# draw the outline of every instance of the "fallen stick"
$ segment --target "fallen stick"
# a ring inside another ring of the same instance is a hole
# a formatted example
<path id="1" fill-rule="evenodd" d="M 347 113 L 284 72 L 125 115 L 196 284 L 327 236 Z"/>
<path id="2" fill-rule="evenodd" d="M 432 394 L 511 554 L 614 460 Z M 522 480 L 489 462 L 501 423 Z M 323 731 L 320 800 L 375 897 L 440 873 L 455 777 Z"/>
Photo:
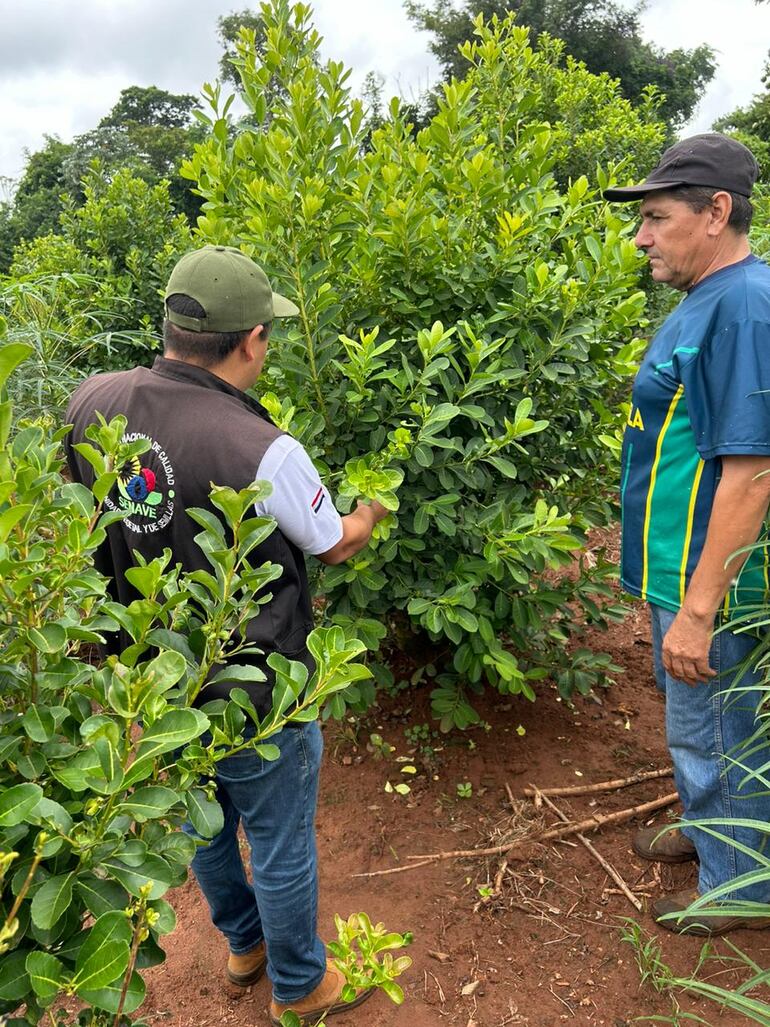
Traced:
<path id="1" fill-rule="evenodd" d="M 575 796 L 615 790 L 634 785 L 645 781 L 672 776 L 674 768 L 668 767 L 658 770 L 638 773 L 625 778 L 617 779 L 596 783 L 562 787 L 540 788 L 533 786 L 524 789 L 524 796 L 536 798 L 538 792 L 542 797 Z"/>
<path id="2" fill-rule="evenodd" d="M 641 912 L 643 907 L 641 901 L 633 893 L 623 878 L 615 869 L 597 850 L 582 833 L 577 833 L 577 839 L 599 864 L 638 911 Z M 534 788 L 535 793 L 539 795 L 542 800 L 559 818 L 563 823 L 569 823 L 569 819 L 551 800 L 545 793 Z"/>
<path id="3" fill-rule="evenodd" d="M 588 830 L 594 830 L 603 826 L 627 821 L 638 815 L 643 815 L 673 804 L 678 798 L 678 793 L 674 792 L 657 799 L 610 814 L 596 815 L 574 824 L 568 824 L 550 829 L 536 836 L 524 837 L 513 842 L 482 849 L 458 850 L 436 853 L 407 855 L 408 860 L 444 860 L 452 858 L 466 858 L 479 857 L 509 853 L 523 843 L 540 843 L 569 836 Z"/>
<path id="4" fill-rule="evenodd" d="M 510 855 L 520 844 L 541 843 L 609 825 L 629 820 L 638 815 L 643 815 L 673 804 L 678 798 L 679 793 L 675 792 L 652 801 L 606 815 L 597 815 L 575 824 L 565 824 L 535 836 L 521 838 L 513 842 L 482 849 L 456 850 L 436 853 L 410 855 L 405 858 L 415 862 L 406 865 L 368 873 L 351 875 L 355 877 L 374 877 L 408 871 L 430 863 L 456 858 L 473 858 L 497 855 Z"/>
<path id="5" fill-rule="evenodd" d="M 364 872 L 350 875 L 355 878 L 368 878 L 388 875 L 400 872 L 407 869 L 415 869 L 424 865 L 432 864 L 436 860 L 430 859 L 426 859 L 422 862 L 416 862 L 406 867 L 397 867 L 371 872 Z"/>

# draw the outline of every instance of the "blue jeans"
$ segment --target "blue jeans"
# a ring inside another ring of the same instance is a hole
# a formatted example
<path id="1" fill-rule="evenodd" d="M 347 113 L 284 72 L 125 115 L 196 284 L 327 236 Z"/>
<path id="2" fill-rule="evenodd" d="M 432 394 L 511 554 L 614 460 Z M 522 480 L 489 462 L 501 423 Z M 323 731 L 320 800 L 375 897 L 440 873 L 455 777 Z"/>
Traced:
<path id="1" fill-rule="evenodd" d="M 737 677 L 736 670 L 758 644 L 752 635 L 720 630 L 713 636 L 709 663 L 718 676 L 692 687 L 672 677 L 664 670 L 661 654 L 662 641 L 676 616 L 673 612 L 650 605 L 656 682 L 666 699 L 666 735 L 673 762 L 675 780 L 684 810 L 683 820 L 719 819 L 722 823 L 711 827 L 726 837 L 768 855 L 767 834 L 733 824 L 735 817 L 770 822 L 770 796 L 756 793 L 764 789 L 756 780 L 740 786 L 747 771 L 732 764 L 726 755 L 753 769 L 761 768 L 770 755 L 767 745 L 752 754 L 740 750 L 756 729 L 756 714 L 760 691 L 730 693 L 731 682 L 739 688 L 755 685 L 761 680 L 753 670 Z M 694 826 L 683 830 L 696 847 L 700 863 L 698 889 L 701 894 L 760 867 L 757 860 Z M 725 898 L 770 902 L 770 879 L 728 893 Z"/>
<path id="2" fill-rule="evenodd" d="M 325 947 L 316 931 L 318 892 L 314 819 L 323 742 L 317 721 L 285 729 L 268 740 L 282 750 L 278 761 L 266 762 L 251 751 L 225 758 L 218 765 L 216 781 L 217 798 L 224 811 L 224 827 L 220 834 L 198 850 L 191 866 L 210 908 L 213 923 L 224 934 L 233 953 L 242 954 L 266 941 L 269 973 L 275 1000 L 283 1004 L 296 1001 L 316 989 L 326 971 Z M 251 852 L 252 885 L 247 881 L 236 835 L 241 821 Z M 195 834 L 188 824 L 184 829 Z"/>

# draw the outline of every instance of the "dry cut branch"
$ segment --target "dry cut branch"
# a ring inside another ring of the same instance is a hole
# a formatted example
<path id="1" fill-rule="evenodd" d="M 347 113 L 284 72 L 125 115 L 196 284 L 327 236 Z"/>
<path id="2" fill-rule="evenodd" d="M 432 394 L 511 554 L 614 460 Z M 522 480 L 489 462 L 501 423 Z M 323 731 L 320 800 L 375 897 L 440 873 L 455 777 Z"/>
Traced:
<path id="1" fill-rule="evenodd" d="M 536 798 L 538 791 L 541 796 L 575 796 L 592 794 L 624 788 L 646 781 L 672 776 L 674 768 L 668 767 L 659 770 L 640 772 L 625 778 L 615 779 L 592 784 L 584 784 L 572 786 L 547 788 L 543 789 L 532 786 L 524 789 L 524 795 Z"/>
<path id="2" fill-rule="evenodd" d="M 673 804 L 678 798 L 678 793 L 674 792 L 655 800 L 609 814 L 596 815 L 574 824 L 566 824 L 548 830 L 538 835 L 518 839 L 514 842 L 481 849 L 454 850 L 435 853 L 410 855 L 405 858 L 415 862 L 406 865 L 385 870 L 353 875 L 357 877 L 373 877 L 408 871 L 431 862 L 435 862 L 458 858 L 475 858 L 499 855 L 510 855 L 520 846 L 524 844 L 547 842 L 629 820 L 636 816 L 641 816 Z"/>
<path id="3" fill-rule="evenodd" d="M 631 890 L 617 870 L 611 865 L 582 833 L 578 833 L 577 838 L 580 842 L 617 885 L 620 890 L 629 900 L 640 913 L 643 907 L 641 901 Z M 547 795 L 535 788 L 533 790 L 552 811 L 565 823 L 569 823 L 569 819 L 552 801 Z"/>

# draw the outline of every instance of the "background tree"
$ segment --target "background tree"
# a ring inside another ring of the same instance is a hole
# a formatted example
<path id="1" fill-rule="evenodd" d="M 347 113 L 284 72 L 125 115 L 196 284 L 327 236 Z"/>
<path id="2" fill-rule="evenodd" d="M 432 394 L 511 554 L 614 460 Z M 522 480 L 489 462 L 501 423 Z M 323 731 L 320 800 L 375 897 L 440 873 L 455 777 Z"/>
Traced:
<path id="1" fill-rule="evenodd" d="M 64 179 L 64 164 L 72 149 L 72 145 L 64 143 L 56 137 L 46 135 L 43 149 L 32 153 L 27 152 L 24 169 L 10 201 L 0 204 L 0 272 L 7 270 L 10 265 L 14 249 L 22 239 L 31 239 L 57 229 L 63 207 L 62 194 L 65 190 Z"/>
<path id="2" fill-rule="evenodd" d="M 761 81 L 765 90 L 757 94 L 746 107 L 738 108 L 714 123 L 714 129 L 732 134 L 750 148 L 760 164 L 760 181 L 770 186 L 770 54 L 765 65 Z"/>
<path id="3" fill-rule="evenodd" d="M 189 156 L 195 143 L 203 136 L 193 114 L 200 104 L 191 94 L 174 94 L 151 85 L 147 87 L 132 86 L 123 90 L 118 101 L 95 129 L 76 138 L 63 168 L 68 191 L 82 199 L 82 182 L 91 163 L 98 158 L 108 177 L 120 169 L 127 169 L 153 186 L 163 179 L 169 180 L 169 195 L 175 210 L 186 215 L 192 223 L 200 212 L 200 201 L 190 188 L 190 184 L 177 173 L 182 160 Z"/>
<path id="4" fill-rule="evenodd" d="M 86 202 L 87 192 L 85 182 L 96 165 L 107 185 L 122 170 L 154 187 L 164 180 L 168 181 L 168 195 L 174 212 L 183 214 L 192 224 L 200 212 L 200 200 L 189 182 L 177 173 L 181 162 L 188 157 L 203 133 L 193 114 L 199 103 L 191 94 L 175 94 L 155 87 L 132 86 L 123 90 L 117 103 L 94 129 L 75 138 L 72 143 L 65 143 L 54 136 L 46 136 L 44 148 L 27 155 L 25 168 L 10 200 L 0 203 L 0 273 L 8 271 L 12 264 L 14 251 L 22 241 L 29 241 L 59 230 L 61 216 L 66 210 L 80 208 Z"/>
<path id="5" fill-rule="evenodd" d="M 406 13 L 418 27 L 433 34 L 430 48 L 440 62 L 446 79 L 464 77 L 468 67 L 458 48 L 464 41 L 473 38 L 473 18 L 481 12 L 487 20 L 494 15 L 503 18 L 509 10 L 514 10 L 518 24 L 529 26 L 533 36 L 545 32 L 565 41 L 566 51 L 595 73 L 605 72 L 620 81 L 622 94 L 634 102 L 641 97 L 646 86 L 654 85 L 666 96 L 659 113 L 674 130 L 690 119 L 706 85 L 711 81 L 715 71 L 714 52 L 707 44 L 691 50 L 666 51 L 642 39 L 640 20 L 644 5 L 640 2 L 627 9 L 612 0 L 461 0 L 459 7 L 451 0 L 433 0 L 429 3 L 405 0 Z"/>
<path id="6" fill-rule="evenodd" d="M 122 91 L 119 100 L 107 116 L 100 121 L 99 127 L 146 126 L 170 129 L 175 128 L 189 128 L 193 121 L 193 112 L 199 105 L 197 98 L 190 94 L 174 94 L 154 86 L 145 87 L 131 86 Z"/>

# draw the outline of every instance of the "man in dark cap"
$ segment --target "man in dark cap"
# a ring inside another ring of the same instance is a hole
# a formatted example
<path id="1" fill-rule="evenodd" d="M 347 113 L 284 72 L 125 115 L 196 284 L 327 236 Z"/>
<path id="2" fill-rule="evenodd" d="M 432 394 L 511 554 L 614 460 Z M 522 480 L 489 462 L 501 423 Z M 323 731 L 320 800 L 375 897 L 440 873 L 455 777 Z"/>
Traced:
<path id="1" fill-rule="evenodd" d="M 666 698 L 666 730 L 685 822 L 712 820 L 711 827 L 688 826 L 662 833 L 659 826 L 638 832 L 633 847 L 641 857 L 671 863 L 700 860 L 698 888 L 665 896 L 652 905 L 656 919 L 673 931 L 717 935 L 739 927 L 764 928 L 770 921 L 740 908 L 741 900 L 770 901 L 770 873 L 755 883 L 743 879 L 760 864 L 738 847 L 763 851 L 767 833 L 737 823 L 748 819 L 770 825 L 770 800 L 761 781 L 744 782 L 745 768 L 760 768 L 768 757 L 762 731 L 754 748 L 745 745 L 757 732 L 758 675 L 751 660 L 757 634 L 737 628 L 751 623 L 768 599 L 768 550 L 762 546 L 734 555 L 764 537 L 770 491 L 770 267 L 751 254 L 747 235 L 752 219 L 751 195 L 758 167 L 749 149 L 729 137 L 711 132 L 678 142 L 664 153 L 657 167 L 637 186 L 605 190 L 606 199 L 640 202 L 641 225 L 634 242 L 649 258 L 652 278 L 685 294 L 653 339 L 635 380 L 622 452 L 622 582 L 625 589 L 650 603 L 656 681 Z M 686 912 L 701 895 L 722 887 L 717 901 Z"/>
<path id="2" fill-rule="evenodd" d="M 273 494 L 257 504 L 256 514 L 274 517 L 278 528 L 249 557 L 255 565 L 268 561 L 281 565 L 282 575 L 271 585 L 272 597 L 246 629 L 248 640 L 264 654 L 253 659 L 265 674 L 264 682 L 244 684 L 261 716 L 269 711 L 274 677 L 265 660 L 271 651 L 313 665 L 305 642 L 314 622 L 303 554 L 336 565 L 366 546 L 373 528 L 388 512 L 379 504 L 359 503 L 356 510 L 341 518 L 302 445 L 274 425 L 263 407 L 245 392 L 258 380 L 265 360 L 272 321 L 299 313 L 293 302 L 273 292 L 264 271 L 240 250 L 209 245 L 184 255 L 171 273 L 165 296 L 164 353 L 151 367 L 94 376 L 76 390 L 65 418 L 74 425 L 65 445 L 74 480 L 92 484 L 93 470 L 74 448 L 99 412 L 108 419 L 125 414 L 128 436 L 150 439 L 150 449 L 122 471 L 115 493 L 105 501 L 108 508 L 122 509 L 127 516 L 109 527 L 107 544 L 99 553 L 100 569 L 112 578 L 115 597 L 126 604 L 137 598 L 125 576 L 137 552 L 148 561 L 169 550 L 186 571 L 209 567 L 194 539 L 198 529 L 185 513 L 187 507 L 202 507 L 218 515 L 209 498 L 210 482 L 240 490 L 257 479 L 271 482 Z M 309 1023 L 362 1002 L 371 992 L 359 992 L 351 1004 L 340 1001 L 345 978 L 327 956 L 316 929 L 318 896 L 314 823 L 322 742 L 318 723 L 291 725 L 270 739 L 282 752 L 274 763 L 247 752 L 220 761 L 215 785 L 226 823 L 221 833 L 197 852 L 192 867 L 210 907 L 212 918 L 229 943 L 228 977 L 235 985 L 250 986 L 267 971 L 274 988 L 269 1017 L 275 1025 L 288 1008 Z M 246 879 L 236 836 L 241 822 L 251 850 L 252 883 Z M 233 685 L 218 683 L 205 688 L 201 701 L 225 697 Z"/>

